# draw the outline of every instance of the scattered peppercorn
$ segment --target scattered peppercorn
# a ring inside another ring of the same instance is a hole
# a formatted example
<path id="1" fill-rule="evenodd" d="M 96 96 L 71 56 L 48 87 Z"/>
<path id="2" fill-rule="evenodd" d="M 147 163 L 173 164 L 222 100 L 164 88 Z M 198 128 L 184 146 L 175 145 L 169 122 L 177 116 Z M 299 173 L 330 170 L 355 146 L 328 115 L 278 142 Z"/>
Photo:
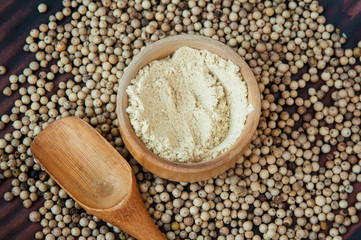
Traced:
<path id="1" fill-rule="evenodd" d="M 5 66 L 2 66 L 1 64 L 0 69 L 0 75 L 5 75 L 7 70 L 6 70 Z"/>
<path id="2" fill-rule="evenodd" d="M 38 5 L 38 9 L 39 13 L 45 13 L 47 10 L 47 5 L 44 3 L 42 3 Z"/>

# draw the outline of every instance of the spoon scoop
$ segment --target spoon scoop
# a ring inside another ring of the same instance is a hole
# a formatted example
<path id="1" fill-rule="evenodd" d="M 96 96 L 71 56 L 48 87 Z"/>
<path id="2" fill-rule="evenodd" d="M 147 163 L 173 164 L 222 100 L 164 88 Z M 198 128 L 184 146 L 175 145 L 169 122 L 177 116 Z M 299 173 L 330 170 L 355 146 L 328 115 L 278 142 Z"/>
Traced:
<path id="1" fill-rule="evenodd" d="M 138 239 L 166 239 L 156 226 L 147 211 L 141 198 L 134 175 L 130 166 L 124 158 L 93 128 L 85 122 L 75 117 L 67 117 L 56 121 L 40 133 L 35 139 L 31 147 L 31 152 L 41 165 L 58 184 L 76 201 L 88 212 L 108 222 Z"/>

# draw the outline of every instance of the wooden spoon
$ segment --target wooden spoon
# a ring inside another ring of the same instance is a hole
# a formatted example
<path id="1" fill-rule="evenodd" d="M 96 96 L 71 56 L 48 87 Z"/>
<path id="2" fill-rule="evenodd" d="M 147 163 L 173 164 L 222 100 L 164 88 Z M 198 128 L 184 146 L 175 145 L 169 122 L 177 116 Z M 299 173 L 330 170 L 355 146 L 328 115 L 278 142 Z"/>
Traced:
<path id="1" fill-rule="evenodd" d="M 108 222 L 138 239 L 166 239 L 156 226 L 147 211 L 142 201 L 132 169 L 125 159 L 92 127 L 80 119 L 73 117 L 68 117 L 56 121 L 40 133 L 35 139 L 31 147 L 31 152 L 53 179 L 76 201 L 88 212 Z"/>

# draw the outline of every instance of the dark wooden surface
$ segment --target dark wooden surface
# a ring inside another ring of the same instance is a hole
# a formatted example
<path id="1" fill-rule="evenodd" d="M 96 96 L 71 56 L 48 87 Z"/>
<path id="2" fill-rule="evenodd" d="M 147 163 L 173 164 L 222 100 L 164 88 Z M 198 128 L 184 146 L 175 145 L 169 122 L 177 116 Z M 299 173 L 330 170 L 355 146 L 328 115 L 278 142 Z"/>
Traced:
<path id="1" fill-rule="evenodd" d="M 13 0 L 0 0 L 0 65 L 5 65 L 8 73 L 4 76 L 0 76 L 0 114 L 9 113 L 14 101 L 19 96 L 16 94 L 9 98 L 2 95 L 2 89 L 9 86 L 8 77 L 12 74 L 20 74 L 23 69 L 34 59 L 34 55 L 30 53 L 26 53 L 22 50 L 26 37 L 31 29 L 37 27 L 42 23 L 46 23 L 49 15 L 61 9 L 61 1 L 46 1 L 48 8 L 47 14 L 40 14 L 37 10 L 37 6 L 41 1 Z M 40 224 L 31 224 L 27 217 L 32 210 L 37 210 L 42 204 L 42 200 L 38 200 L 30 209 L 23 208 L 21 200 L 18 197 L 11 202 L 5 202 L 2 197 L 5 192 L 11 190 L 10 180 L 4 180 L 0 186 L 0 240 L 4 239 L 21 240 L 34 239 L 35 232 L 41 230 Z M 361 0 L 319 0 L 325 9 L 325 14 L 328 22 L 333 24 L 347 35 L 348 41 L 345 47 L 354 47 L 361 38 Z M 361 239 L 361 223 L 350 228 L 349 233 L 344 237 L 350 240 L 357 240 Z M 5 132 L 12 131 L 9 125 L 5 130 L 0 131 L 0 137 L 3 137 Z M 56 82 L 66 80 L 67 76 L 64 75 L 56 77 Z M 361 186 L 357 186 L 353 196 L 361 189 Z"/>

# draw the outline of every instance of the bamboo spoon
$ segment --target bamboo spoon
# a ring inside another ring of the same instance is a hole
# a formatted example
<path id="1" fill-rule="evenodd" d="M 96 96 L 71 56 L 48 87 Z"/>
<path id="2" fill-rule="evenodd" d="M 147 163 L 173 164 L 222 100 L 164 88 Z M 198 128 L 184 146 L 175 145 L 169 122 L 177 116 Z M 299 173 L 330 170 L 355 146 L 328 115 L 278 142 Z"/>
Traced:
<path id="1" fill-rule="evenodd" d="M 54 122 L 37 136 L 31 146 L 31 152 L 53 179 L 76 201 L 88 212 L 102 219 L 123 230 L 138 239 L 166 239 L 153 222 L 146 209 L 142 201 L 135 178 L 130 166 L 122 156 L 97 132 L 90 126 L 80 119 L 73 117 L 68 117 Z"/>

